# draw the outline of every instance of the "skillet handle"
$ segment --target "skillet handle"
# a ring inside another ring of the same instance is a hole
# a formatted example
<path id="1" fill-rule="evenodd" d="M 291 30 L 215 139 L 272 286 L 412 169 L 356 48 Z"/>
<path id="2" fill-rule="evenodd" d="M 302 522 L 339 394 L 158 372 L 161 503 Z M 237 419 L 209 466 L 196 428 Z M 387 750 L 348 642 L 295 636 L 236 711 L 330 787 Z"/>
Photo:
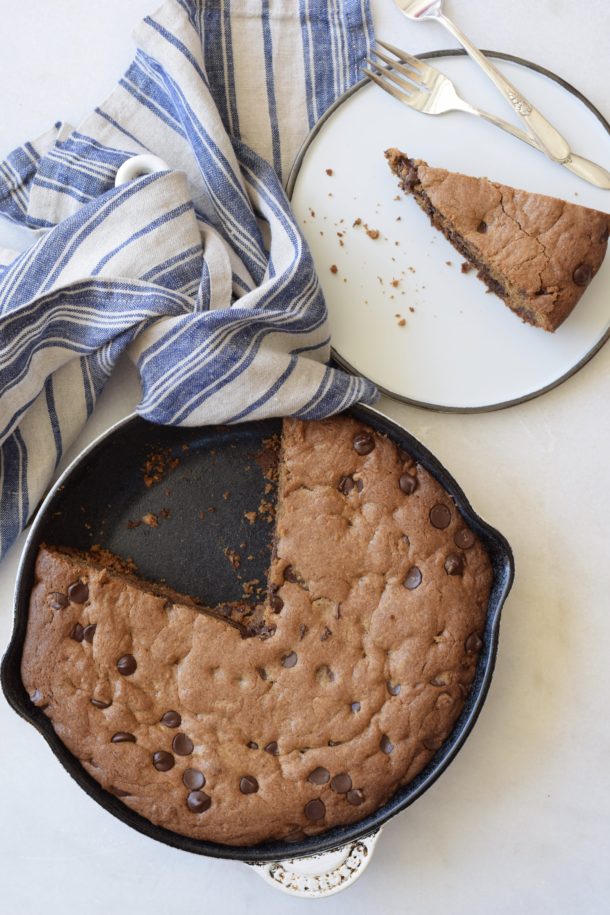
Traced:
<path id="1" fill-rule="evenodd" d="M 381 830 L 381 829 L 363 838 L 333 851 L 311 856 L 263 864 L 249 864 L 262 879 L 273 887 L 294 897 L 309 898 L 324 898 L 342 891 L 354 883 L 362 874 L 370 861 Z"/>

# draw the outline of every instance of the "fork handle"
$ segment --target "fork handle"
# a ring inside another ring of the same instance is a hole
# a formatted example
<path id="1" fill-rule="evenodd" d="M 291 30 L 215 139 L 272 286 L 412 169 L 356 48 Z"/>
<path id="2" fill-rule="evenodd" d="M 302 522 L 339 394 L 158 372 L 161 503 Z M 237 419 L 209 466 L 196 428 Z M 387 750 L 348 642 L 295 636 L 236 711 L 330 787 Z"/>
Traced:
<path id="1" fill-rule="evenodd" d="M 500 72 L 470 41 L 452 21 L 440 12 L 435 18 L 455 37 L 491 80 L 510 103 L 513 109 L 524 121 L 531 135 L 537 142 L 538 147 L 555 161 L 562 162 L 570 157 L 570 148 L 567 142 L 563 137 L 543 116 L 540 112 L 531 105 L 509 80 L 504 77 Z"/>
<path id="2" fill-rule="evenodd" d="M 579 177 L 600 188 L 610 190 L 610 172 L 594 162 L 571 152 L 569 156 L 560 164 Z M 465 107 L 460 109 L 476 115 L 489 122 L 534 148 L 543 151 L 536 140 L 524 131 L 501 118 L 476 108 L 466 103 Z"/>

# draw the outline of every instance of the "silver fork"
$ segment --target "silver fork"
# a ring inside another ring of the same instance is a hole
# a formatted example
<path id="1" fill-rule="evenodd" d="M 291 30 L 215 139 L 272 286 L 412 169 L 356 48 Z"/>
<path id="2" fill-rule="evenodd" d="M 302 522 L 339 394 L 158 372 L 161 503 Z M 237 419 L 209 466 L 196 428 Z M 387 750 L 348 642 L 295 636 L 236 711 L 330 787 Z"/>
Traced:
<path id="1" fill-rule="evenodd" d="M 390 44 L 378 40 L 376 44 L 393 55 L 393 58 L 374 47 L 374 55 L 388 67 L 383 66 L 367 57 L 366 61 L 373 69 L 362 68 L 365 75 L 387 92 L 409 107 L 426 114 L 437 115 L 452 111 L 462 111 L 482 118 L 544 153 L 537 141 L 527 133 L 501 118 L 477 108 L 461 98 L 451 80 L 427 62 L 412 56 Z M 588 182 L 604 189 L 610 189 L 610 172 L 586 158 L 570 153 L 569 157 L 560 164 Z"/>

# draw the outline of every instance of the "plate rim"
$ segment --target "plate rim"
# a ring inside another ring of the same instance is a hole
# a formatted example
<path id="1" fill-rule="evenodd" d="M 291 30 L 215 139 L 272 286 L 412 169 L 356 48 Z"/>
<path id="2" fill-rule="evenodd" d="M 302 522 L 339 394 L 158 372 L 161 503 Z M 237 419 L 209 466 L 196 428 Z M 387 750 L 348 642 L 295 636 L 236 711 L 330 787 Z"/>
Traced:
<path id="1" fill-rule="evenodd" d="M 585 354 L 563 374 L 548 384 L 518 397 L 483 406 L 449 406 L 416 399 L 393 391 L 361 373 L 346 359 L 331 345 L 332 360 L 341 368 L 353 375 L 366 378 L 374 384 L 379 392 L 399 402 L 436 412 L 452 414 L 475 414 L 499 411 L 531 401 L 558 387 L 575 375 L 600 351 L 610 338 L 610 325 L 605 332 Z M 481 50 L 485 56 L 507 61 L 537 72 L 556 83 L 576 97 L 597 119 L 610 137 L 610 122 L 582 92 L 554 72 L 538 64 L 513 54 L 491 50 Z M 290 203 L 303 162 L 311 144 L 328 120 L 341 105 L 369 83 L 369 79 L 363 78 L 349 89 L 333 103 L 316 123 L 303 142 L 292 165 L 286 185 L 286 193 Z M 428 60 L 446 57 L 467 57 L 467 51 L 461 49 L 443 49 L 415 54 L 418 59 Z"/>

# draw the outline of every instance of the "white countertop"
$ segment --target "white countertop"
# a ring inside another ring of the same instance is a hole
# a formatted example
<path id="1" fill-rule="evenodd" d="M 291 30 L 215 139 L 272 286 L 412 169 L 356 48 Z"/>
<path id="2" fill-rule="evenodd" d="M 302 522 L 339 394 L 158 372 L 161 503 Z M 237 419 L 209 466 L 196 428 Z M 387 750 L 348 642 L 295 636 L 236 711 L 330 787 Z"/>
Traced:
<path id="1" fill-rule="evenodd" d="M 448 771 L 421 799 L 385 827 L 370 867 L 355 888 L 324 902 L 293 900 L 270 889 L 244 865 L 196 857 L 156 843 L 129 829 L 92 802 L 65 773 L 39 735 L 0 699 L 0 911 L 22 915 L 107 915 L 115 909 L 135 915 L 212 912 L 296 913 L 319 906 L 327 913 L 411 913 L 415 915 L 547 913 L 601 915 L 610 905 L 610 727 L 608 723 L 610 616 L 610 349 L 608 345 L 576 377 L 540 399 L 504 412 L 470 416 L 436 414 L 383 400 L 380 407 L 425 443 L 456 476 L 479 513 L 509 537 L 516 559 L 517 579 L 504 611 L 498 659 L 491 690 L 475 730 Z M 76 122 L 106 96 L 132 56 L 131 27 L 155 5 L 151 0 L 45 0 L 0 0 L 2 101 L 0 156 L 60 118 Z M 610 6 L 603 0 L 583 4 L 562 0 L 449 0 L 448 9 L 479 46 L 513 53 L 542 64 L 574 84 L 609 117 Z M 133 408 L 138 394 L 134 370 L 123 361 L 106 389 L 87 428 L 63 464 L 98 433 Z M 415 52 L 453 45 L 439 26 L 407 24 L 387 0 L 373 0 L 379 35 Z M 12 589 L 23 536 L 0 567 L 0 651 L 8 644 L 12 623 Z"/>

